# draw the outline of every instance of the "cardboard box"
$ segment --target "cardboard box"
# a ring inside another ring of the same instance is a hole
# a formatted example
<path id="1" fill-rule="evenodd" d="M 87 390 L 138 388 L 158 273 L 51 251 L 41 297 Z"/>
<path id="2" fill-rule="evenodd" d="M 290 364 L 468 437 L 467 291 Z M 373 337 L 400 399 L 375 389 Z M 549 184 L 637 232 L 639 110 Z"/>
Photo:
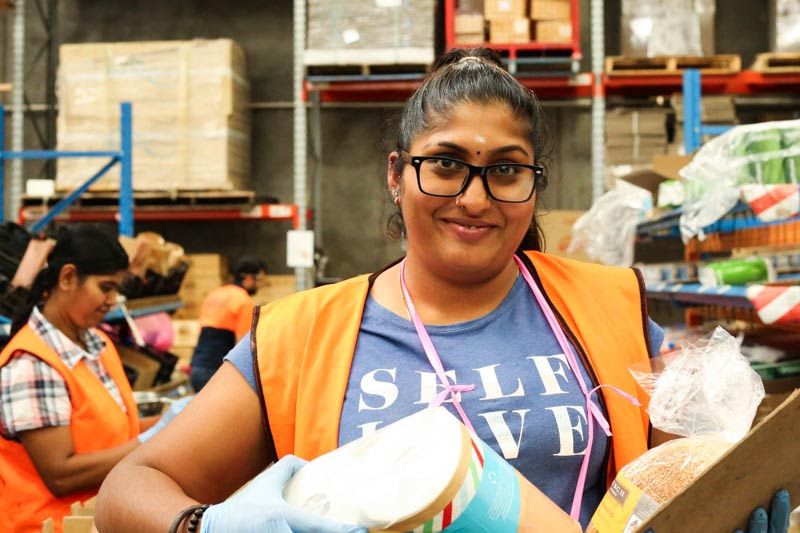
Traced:
<path id="1" fill-rule="evenodd" d="M 691 161 L 692 157 L 691 155 L 664 155 L 662 156 L 657 156 L 653 158 L 653 169 L 655 172 L 668 179 L 678 180 L 682 179 L 679 173 L 679 171 Z"/>
<path id="2" fill-rule="evenodd" d="M 622 108 L 617 108 L 607 112 L 605 118 L 606 137 L 610 139 L 617 136 L 631 136 L 644 135 L 661 136 L 666 140 L 667 131 L 666 126 L 667 115 L 670 110 L 663 108 L 642 108 L 638 109 Z"/>
<path id="3" fill-rule="evenodd" d="M 484 17 L 488 20 L 522 18 L 527 17 L 527 0 L 484 0 Z"/>
<path id="4" fill-rule="evenodd" d="M 530 5 L 530 18 L 536 20 L 571 19 L 571 0 L 531 0 Z"/>
<path id="5" fill-rule="evenodd" d="M 538 42 L 553 43 L 559 43 L 570 42 L 572 38 L 572 24 L 570 19 L 564 20 L 540 20 L 535 22 L 535 39 Z"/>
<path id="6" fill-rule="evenodd" d="M 295 292 L 296 292 L 296 278 L 294 274 L 288 275 L 266 275 L 264 284 L 253 297 L 254 301 L 257 305 L 264 305 L 272 301 L 277 300 Z"/>
<path id="7" fill-rule="evenodd" d="M 455 15 L 454 26 L 454 30 L 456 34 L 466 34 L 483 33 L 484 29 L 484 18 L 482 14 L 478 13 L 458 13 Z"/>
<path id="8" fill-rule="evenodd" d="M 800 425 L 800 391 L 795 391 L 788 399 L 750 431 L 747 436 L 733 447 L 706 471 L 662 507 L 645 523 L 639 526 L 638 531 L 645 531 L 650 528 L 657 532 L 728 532 L 737 529 L 746 530 L 747 521 L 752 510 L 759 506 L 769 510 L 771 497 L 778 488 L 786 488 L 792 500 L 792 508 L 797 506 L 800 493 L 800 454 L 796 453 L 798 429 Z"/>
<path id="9" fill-rule="evenodd" d="M 572 236 L 572 228 L 577 221 L 586 211 L 576 210 L 549 210 L 540 218 L 540 222 L 545 241 L 544 246 L 545 252 L 559 256 L 585 261 L 591 260 L 582 252 L 567 252 Z"/>
<path id="10" fill-rule="evenodd" d="M 490 20 L 489 42 L 494 43 L 528 43 L 531 39 L 530 31 L 531 23 L 530 19 L 526 18 L 509 18 L 507 19 L 496 19 Z"/>
<path id="11" fill-rule="evenodd" d="M 250 136 L 249 87 L 243 50 L 230 39 L 197 40 L 187 41 L 166 41 L 68 44 L 62 45 L 59 52 L 57 137 L 59 150 L 119 150 L 119 102 L 132 102 L 133 148 L 133 185 L 135 190 L 225 190 L 248 188 L 250 175 Z M 60 158 L 57 165 L 56 190 L 73 190 L 97 171 L 97 158 Z M 119 166 L 115 166 L 92 186 L 92 190 L 117 190 L 119 186 Z"/>
<path id="12" fill-rule="evenodd" d="M 472 45 L 476 45 L 483 44 L 486 40 L 484 32 L 478 33 L 455 33 L 455 41 L 457 44 Z"/>

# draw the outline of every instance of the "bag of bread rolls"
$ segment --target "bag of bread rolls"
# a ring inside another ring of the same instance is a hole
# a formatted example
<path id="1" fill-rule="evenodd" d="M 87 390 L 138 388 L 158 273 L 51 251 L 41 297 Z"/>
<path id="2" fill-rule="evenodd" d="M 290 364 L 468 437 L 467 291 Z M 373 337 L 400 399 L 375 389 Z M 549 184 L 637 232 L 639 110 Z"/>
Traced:
<path id="1" fill-rule="evenodd" d="M 717 327 L 713 333 L 695 346 L 687 346 L 680 351 L 650 360 L 646 367 L 638 366 L 631 369 L 636 380 L 650 397 L 648 411 L 653 428 L 685 437 L 669 441 L 648 451 L 621 469 L 593 516 L 585 533 L 632 533 L 663 504 L 688 485 L 749 431 L 758 406 L 764 396 L 764 388 L 760 378 L 751 368 L 746 358 L 741 354 L 738 342 L 722 328 Z"/>
<path id="2" fill-rule="evenodd" d="M 442 406 L 422 410 L 315 459 L 298 471 L 285 487 L 284 496 L 289 503 L 310 512 L 342 522 L 366 527 L 372 532 L 480 532 L 581 533 L 581 527 L 480 439 L 470 434 L 464 425 Z"/>

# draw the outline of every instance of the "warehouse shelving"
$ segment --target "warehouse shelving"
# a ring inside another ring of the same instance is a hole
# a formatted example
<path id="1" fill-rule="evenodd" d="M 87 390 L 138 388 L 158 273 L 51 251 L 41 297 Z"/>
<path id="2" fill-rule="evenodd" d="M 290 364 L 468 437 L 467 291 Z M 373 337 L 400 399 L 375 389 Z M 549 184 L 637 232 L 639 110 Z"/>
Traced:
<path id="1" fill-rule="evenodd" d="M 184 306 L 178 295 L 173 295 L 157 296 L 126 300 L 124 304 L 130 316 L 134 318 L 161 312 L 171 312 Z M 108 313 L 105 318 L 107 322 L 122 320 L 125 316 L 120 306 L 116 304 Z"/>
<path id="2" fill-rule="evenodd" d="M 719 285 L 719 286 L 703 285 L 699 283 L 683 283 L 657 282 L 647 285 L 647 293 L 649 298 L 672 301 L 676 303 L 687 304 L 713 305 L 749 309 L 753 309 L 753 305 L 746 296 L 746 286 Z M 778 276 L 778 281 L 788 282 L 800 279 L 800 273 L 788 275 Z"/>

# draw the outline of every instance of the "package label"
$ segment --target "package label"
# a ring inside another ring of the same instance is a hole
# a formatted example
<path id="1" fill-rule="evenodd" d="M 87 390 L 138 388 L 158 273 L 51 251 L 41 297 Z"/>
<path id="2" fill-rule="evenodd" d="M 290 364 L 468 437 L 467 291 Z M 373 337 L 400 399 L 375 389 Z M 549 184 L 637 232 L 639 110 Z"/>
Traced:
<path id="1" fill-rule="evenodd" d="M 651 516 L 655 513 L 660 505 L 620 473 L 613 482 L 600 504 L 592 519 L 592 523 L 599 533 L 632 533 Z"/>
<path id="2" fill-rule="evenodd" d="M 480 441 L 473 441 L 474 445 L 479 443 L 483 461 L 483 471 L 475 495 L 463 511 L 443 532 L 450 533 L 484 532 L 489 533 L 517 533 L 520 511 L 520 500 L 519 485 L 516 471 L 493 450 L 487 445 Z"/>

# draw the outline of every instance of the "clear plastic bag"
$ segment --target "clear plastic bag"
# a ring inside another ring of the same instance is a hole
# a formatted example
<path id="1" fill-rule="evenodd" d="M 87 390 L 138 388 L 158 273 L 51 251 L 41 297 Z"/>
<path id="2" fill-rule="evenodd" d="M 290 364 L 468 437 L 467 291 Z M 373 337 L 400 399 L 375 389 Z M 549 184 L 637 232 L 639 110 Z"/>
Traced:
<path id="1" fill-rule="evenodd" d="M 685 436 L 654 447 L 621 469 L 594 515 L 586 533 L 613 533 L 633 531 L 663 504 L 688 485 L 748 432 L 759 404 L 764 396 L 763 384 L 740 351 L 738 341 L 719 326 L 712 334 L 681 350 L 650 360 L 631 369 L 635 379 L 650 396 L 649 412 L 652 426 L 665 432 Z M 625 494 L 626 505 L 623 509 L 619 494 Z"/>
<path id="2" fill-rule="evenodd" d="M 647 190 L 620 179 L 613 189 L 606 192 L 595 201 L 590 210 L 579 218 L 573 227 L 573 236 L 567 252 L 583 251 L 590 259 L 597 260 L 607 265 L 630 266 L 633 262 L 635 236 L 638 223 L 644 219 L 648 211 L 652 209 L 653 203 L 652 194 Z"/>
<path id="3" fill-rule="evenodd" d="M 740 197 L 740 187 L 747 185 L 776 185 L 790 183 L 798 183 L 800 174 L 800 120 L 790 120 L 737 126 L 703 145 L 690 163 L 680 170 L 680 174 L 686 182 L 686 192 L 680 224 L 682 239 L 686 242 L 693 236 L 704 239 L 703 228 L 717 221 L 735 206 Z"/>

